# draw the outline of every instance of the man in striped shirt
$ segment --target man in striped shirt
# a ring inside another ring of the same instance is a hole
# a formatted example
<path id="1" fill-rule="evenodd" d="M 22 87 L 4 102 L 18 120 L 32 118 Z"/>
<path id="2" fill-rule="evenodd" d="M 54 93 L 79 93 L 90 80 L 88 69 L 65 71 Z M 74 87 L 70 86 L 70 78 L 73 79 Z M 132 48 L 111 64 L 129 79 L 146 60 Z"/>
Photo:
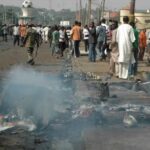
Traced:
<path id="1" fill-rule="evenodd" d="M 87 52 L 89 48 L 89 35 L 88 26 L 86 24 L 83 30 L 83 36 L 85 47 L 85 52 Z"/>

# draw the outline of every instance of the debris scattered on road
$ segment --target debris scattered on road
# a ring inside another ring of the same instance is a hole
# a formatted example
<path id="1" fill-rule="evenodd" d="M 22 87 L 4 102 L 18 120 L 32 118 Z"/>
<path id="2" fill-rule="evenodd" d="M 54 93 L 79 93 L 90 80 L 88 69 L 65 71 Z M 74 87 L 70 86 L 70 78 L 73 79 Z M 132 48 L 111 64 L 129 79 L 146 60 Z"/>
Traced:
<path id="1" fill-rule="evenodd" d="M 137 125 L 137 121 L 134 116 L 126 114 L 125 115 L 123 121 L 124 125 L 127 127 L 135 127 Z"/>

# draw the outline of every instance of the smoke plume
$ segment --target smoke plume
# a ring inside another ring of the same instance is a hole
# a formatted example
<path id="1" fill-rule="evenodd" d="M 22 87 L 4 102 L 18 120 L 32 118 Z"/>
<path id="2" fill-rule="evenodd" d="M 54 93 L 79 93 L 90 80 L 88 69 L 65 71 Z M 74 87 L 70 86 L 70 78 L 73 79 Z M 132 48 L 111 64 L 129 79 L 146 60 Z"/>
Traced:
<path id="1" fill-rule="evenodd" d="M 59 77 L 52 75 L 49 73 L 44 73 L 36 71 L 33 69 L 20 66 L 19 67 L 17 66 L 18 67 L 13 67 L 6 75 L 6 77 L 3 82 L 3 90 L 2 103 L 1 110 L 6 113 L 15 113 L 22 119 L 26 117 L 32 116 L 33 117 L 39 122 L 46 125 L 51 120 L 57 115 L 55 108 L 61 106 L 62 102 L 62 99 L 63 91 L 61 91 L 61 87 L 62 87 Z"/>

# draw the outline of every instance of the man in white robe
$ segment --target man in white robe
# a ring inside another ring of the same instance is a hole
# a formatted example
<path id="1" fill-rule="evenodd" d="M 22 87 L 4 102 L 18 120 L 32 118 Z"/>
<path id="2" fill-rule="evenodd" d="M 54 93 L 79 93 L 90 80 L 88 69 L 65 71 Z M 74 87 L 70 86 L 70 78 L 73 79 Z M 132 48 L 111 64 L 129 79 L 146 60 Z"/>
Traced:
<path id="1" fill-rule="evenodd" d="M 44 39 L 43 39 L 46 44 L 48 41 L 48 37 L 49 27 L 47 25 L 46 28 L 45 26 L 43 30 L 44 34 L 43 37 L 44 35 Z"/>
<path id="2" fill-rule="evenodd" d="M 117 36 L 116 36 L 118 44 L 119 50 L 119 56 L 118 60 L 119 66 L 119 78 L 123 79 L 127 79 L 128 77 L 128 73 L 129 67 L 132 62 L 134 62 L 133 51 L 132 53 L 133 45 L 133 44 L 135 40 L 134 31 L 133 33 L 133 28 L 127 23 L 129 23 L 129 19 L 126 15 L 123 19 L 124 24 L 123 22 L 122 26 L 121 24 L 117 31 Z"/>

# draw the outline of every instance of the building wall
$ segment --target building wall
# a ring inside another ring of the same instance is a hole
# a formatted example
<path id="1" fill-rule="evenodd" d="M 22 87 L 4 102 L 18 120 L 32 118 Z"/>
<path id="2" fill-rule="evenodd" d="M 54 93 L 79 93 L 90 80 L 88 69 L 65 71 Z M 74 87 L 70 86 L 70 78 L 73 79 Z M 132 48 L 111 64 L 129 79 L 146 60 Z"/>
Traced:
<path id="1" fill-rule="evenodd" d="M 22 17 L 32 17 L 33 15 L 32 16 L 33 12 L 33 8 L 22 8 Z"/>
<path id="2" fill-rule="evenodd" d="M 130 11 L 126 9 L 122 9 L 124 10 L 120 10 L 120 22 L 123 23 L 123 17 L 125 16 L 129 16 L 130 18 L 131 14 L 130 16 Z"/>
<path id="3" fill-rule="evenodd" d="M 33 15 L 33 8 L 26 8 L 22 7 L 21 10 L 22 8 L 22 14 L 19 19 L 19 24 L 27 24 L 34 23 L 33 20 L 34 22 L 33 18 L 34 20 Z"/>
<path id="4" fill-rule="evenodd" d="M 137 26 L 139 29 L 146 28 L 150 28 L 150 14 L 148 13 L 135 13 L 135 17 L 137 25 Z"/>
<path id="5" fill-rule="evenodd" d="M 144 13 L 146 12 L 140 13 L 142 12 L 138 13 L 140 12 L 135 12 L 135 19 L 136 25 L 138 29 L 149 28 L 150 28 L 150 13 Z M 128 10 L 120 10 L 120 20 L 121 24 L 123 21 L 123 16 L 129 16 L 130 18 L 131 14 L 130 16 L 130 11 Z"/>

